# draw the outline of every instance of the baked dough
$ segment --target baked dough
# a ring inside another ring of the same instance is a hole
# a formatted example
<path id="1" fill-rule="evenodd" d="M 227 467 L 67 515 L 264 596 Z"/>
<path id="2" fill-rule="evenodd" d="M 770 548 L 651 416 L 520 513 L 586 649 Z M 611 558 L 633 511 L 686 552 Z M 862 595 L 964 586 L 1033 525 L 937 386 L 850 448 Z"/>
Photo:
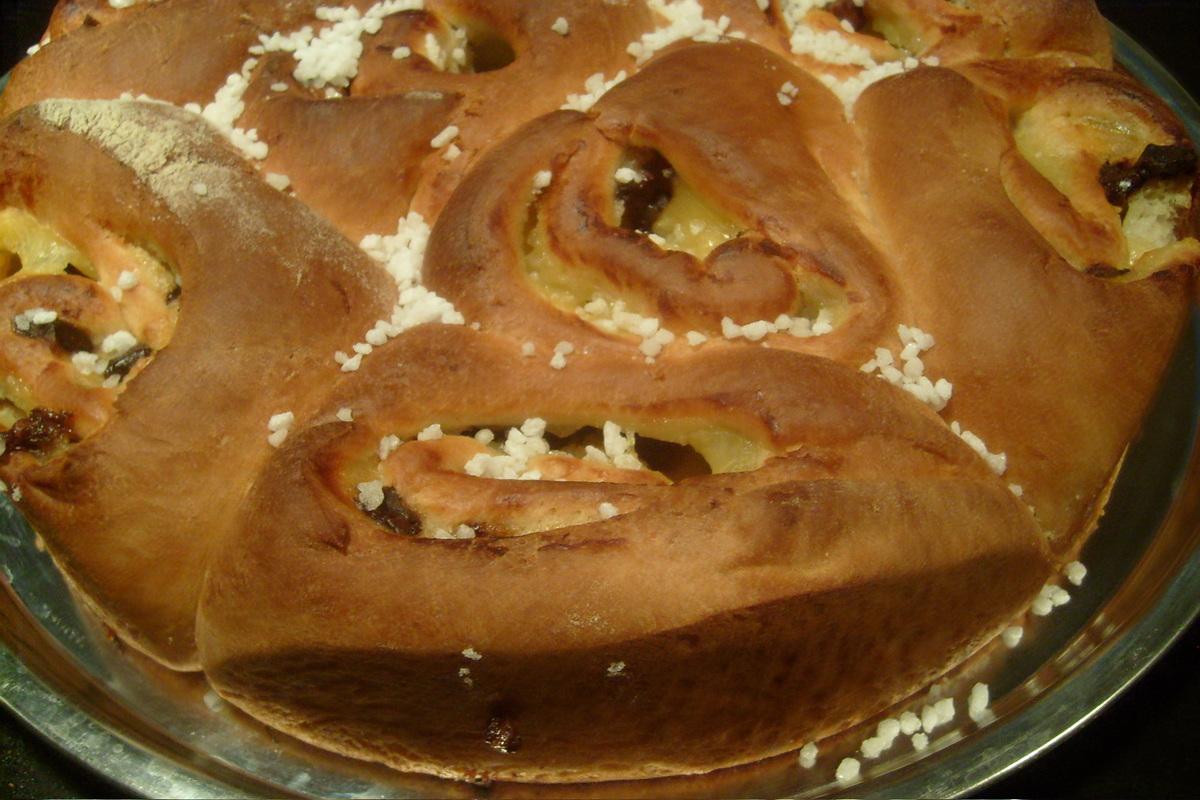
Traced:
<path id="1" fill-rule="evenodd" d="M 0 308 L 13 322 L 0 340 L 8 430 L 0 474 L 83 600 L 128 642 L 175 669 L 202 669 L 221 696 L 274 727 L 338 753 L 450 778 L 534 782 L 594 781 L 701 773 L 786 752 L 868 718 L 952 669 L 1022 613 L 1086 541 L 1186 321 L 1200 246 L 1190 234 L 1196 158 L 1182 128 L 1160 101 L 1113 69 L 1105 25 L 1090 2 L 736 2 L 396 2 L 321 9 L 316 3 L 170 0 L 123 9 L 79 0 L 61 3 L 41 51 L 18 67 L 0 103 Z"/>

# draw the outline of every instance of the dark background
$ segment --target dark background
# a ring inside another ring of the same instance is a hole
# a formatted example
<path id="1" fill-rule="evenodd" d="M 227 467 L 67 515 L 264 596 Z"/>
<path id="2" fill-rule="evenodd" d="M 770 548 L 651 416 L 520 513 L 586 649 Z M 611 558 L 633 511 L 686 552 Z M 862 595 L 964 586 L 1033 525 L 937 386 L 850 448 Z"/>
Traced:
<path id="1" fill-rule="evenodd" d="M 984 797 L 1038 797 L 1093 798 L 1140 796 L 1161 797 L 1199 797 L 1200 788 L 1200 624 L 1195 624 L 1148 675 L 1080 732 L 1037 761 L 980 793 Z M 0 797 L 120 797 L 124 792 L 48 746 L 0 708 Z M 1193 0 L 1098 0 L 1105 14 L 1163 61 L 1193 95 L 1200 93 L 1200 3 Z M 0 0 L 0 75 L 7 71 L 42 34 L 53 0 Z"/>

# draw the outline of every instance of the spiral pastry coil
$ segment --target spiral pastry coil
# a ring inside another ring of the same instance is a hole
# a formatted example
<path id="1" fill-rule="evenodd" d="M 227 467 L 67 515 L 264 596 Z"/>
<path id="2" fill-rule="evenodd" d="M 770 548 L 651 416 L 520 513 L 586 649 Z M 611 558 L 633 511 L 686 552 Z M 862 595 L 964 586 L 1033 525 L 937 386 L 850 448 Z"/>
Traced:
<path id="1" fill-rule="evenodd" d="M 1114 69 L 1105 26 L 1090 0 L 988 0 L 501 2 L 396 0 L 340 6 L 243 0 L 120 3 L 62 0 L 38 51 L 18 67 L 0 103 L 0 290 L 4 444 L 0 475 L 80 596 L 127 642 L 176 670 L 202 670 L 220 695 L 266 723 L 331 751 L 451 778 L 537 782 L 590 781 L 698 773 L 783 753 L 870 717 L 961 663 L 1029 608 L 1089 536 L 1187 317 L 1200 246 L 1193 237 L 1196 156 L 1181 126 L 1155 97 Z"/>

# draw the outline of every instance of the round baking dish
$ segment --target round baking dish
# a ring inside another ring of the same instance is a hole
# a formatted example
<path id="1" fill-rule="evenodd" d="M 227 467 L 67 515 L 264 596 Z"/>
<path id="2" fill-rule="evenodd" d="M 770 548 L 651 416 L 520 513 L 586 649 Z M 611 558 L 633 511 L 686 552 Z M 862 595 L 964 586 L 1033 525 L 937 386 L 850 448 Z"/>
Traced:
<path id="1" fill-rule="evenodd" d="M 818 767 L 806 772 L 789 756 L 707 776 L 649 783 L 568 787 L 491 786 L 490 795 L 669 796 L 725 795 L 814 796 L 832 792 L 862 796 L 948 796 L 969 793 L 1035 757 L 1087 721 L 1144 672 L 1200 612 L 1200 455 L 1196 439 L 1200 391 L 1200 322 L 1194 317 L 1142 434 L 1132 450 L 1101 526 L 1083 556 L 1090 575 L 1068 605 L 1028 628 L 1022 645 L 1009 652 L 998 646 L 982 653 L 943 689 L 962 697 L 962 686 L 983 679 L 991 686 L 993 719 L 981 725 L 965 722 L 938 731 L 923 754 L 899 744 L 878 760 L 864 762 L 862 782 L 849 786 L 833 783 L 833 767 L 874 729 L 869 724 L 822 744 Z M 161 797 L 205 797 L 238 795 L 368 797 L 473 796 L 480 788 L 403 774 L 319 752 L 263 727 L 221 703 L 199 677 L 173 674 L 129 652 L 77 607 L 49 558 L 38 549 L 36 536 L 5 500 L 0 507 L 0 702 L 55 744 L 133 793 Z M 1114 30 L 1118 57 L 1123 66 L 1169 102 L 1187 125 L 1193 140 L 1200 140 L 1200 108 L 1155 60 L 1121 31 Z"/>

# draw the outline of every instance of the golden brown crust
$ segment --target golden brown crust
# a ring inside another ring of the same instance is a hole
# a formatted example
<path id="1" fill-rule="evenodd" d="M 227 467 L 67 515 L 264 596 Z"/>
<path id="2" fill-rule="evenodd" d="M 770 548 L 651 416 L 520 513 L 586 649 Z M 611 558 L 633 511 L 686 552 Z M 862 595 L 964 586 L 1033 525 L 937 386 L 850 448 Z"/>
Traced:
<path id="1" fill-rule="evenodd" d="M 126 18 L 135 13 L 148 7 L 147 3 L 135 3 L 119 9 L 107 0 L 60 0 L 53 10 L 45 35 L 50 40 L 58 39 L 80 28 L 93 28 L 103 26 L 121 18 Z"/>
<path id="2" fill-rule="evenodd" d="M 301 418 L 319 402 L 320 386 L 337 372 L 331 353 L 387 311 L 388 284 L 363 256 L 300 206 L 259 182 L 211 133 L 186 124 L 181 113 L 140 104 L 49 101 L 11 117 L 4 126 L 0 206 L 24 208 L 78 242 L 89 241 L 85 228 L 96 223 L 128 240 L 154 245 L 178 271 L 182 285 L 179 323 L 170 344 L 123 389 L 105 426 L 61 456 L 40 465 L 35 454 L 14 453 L 3 466 L 3 477 L 22 493 L 21 507 L 39 529 L 63 569 L 103 611 L 107 622 L 153 656 L 174 666 L 195 668 L 193 628 L 196 599 L 209 550 L 227 531 L 242 488 L 232 476 L 252 474 L 268 453 L 266 420 L 288 409 Z M 201 197 L 192 187 L 203 181 L 210 191 Z M 70 285 L 82 278 L 53 278 Z"/>
<path id="3" fill-rule="evenodd" d="M 354 239 L 389 228 L 410 204 L 426 216 L 436 214 L 477 153 L 504 138 L 525 121 L 555 109 L 593 73 L 615 74 L 634 65 L 624 45 L 654 25 L 647 9 L 639 4 L 472 2 L 434 1 L 427 10 L 389 16 L 360 63 L 361 75 L 347 91 L 330 98 L 323 89 L 303 86 L 291 75 L 295 64 L 289 53 L 259 53 L 247 71 L 243 129 L 254 129 L 270 147 L 264 169 L 288 175 L 298 196 Z M 243 73 L 260 36 L 293 32 L 314 24 L 318 0 L 282 4 L 244 0 L 170 0 L 117 14 L 102 26 L 81 28 L 18 66 L 0 101 L 0 117 L 41 98 L 114 99 L 128 92 L 179 105 L 208 103 L 231 75 Z M 461 20 L 507 43 L 514 59 L 502 69 L 462 74 L 440 70 L 419 54 L 401 61 L 392 57 L 394 46 L 421 47 L 425 31 L 445 31 L 447 23 Z M 448 162 L 428 145 L 433 136 L 452 123 L 458 128 L 461 157 Z M 557 17 L 564 14 L 577 22 L 572 39 L 550 29 Z M 145 48 L 122 46 L 127 41 L 146 42 Z M 364 12 L 372 2 L 352 3 Z M 361 203 L 363 197 L 380 198 L 381 202 Z"/>
<path id="4" fill-rule="evenodd" d="M 7 115 L 40 99 L 63 97 L 78 99 L 115 99 L 127 91 L 180 105 L 214 95 L 229 74 L 240 69 L 246 48 L 254 43 L 259 29 L 241 14 L 246 4 L 240 0 L 219 0 L 215 2 L 188 1 L 135 5 L 111 15 L 106 25 L 80 27 L 64 38 L 51 40 L 37 55 L 15 66 L 11 81 L 0 99 L 0 114 Z M 176 17 L 185 13 L 186 24 L 179 24 Z M 128 47 L 129 41 L 142 42 L 138 48 Z M 204 47 L 195 47 L 197 41 L 207 42 Z M 204 8 L 211 13 L 197 13 Z"/>
<path id="5" fill-rule="evenodd" d="M 345 753 L 446 776 L 546 781 L 591 780 L 698 772 L 783 751 L 860 719 L 863 710 L 893 702 L 941 671 L 1004 624 L 1043 585 L 1051 567 L 1028 510 L 956 438 L 899 390 L 820 359 L 794 354 L 713 350 L 674 368 L 670 383 L 646 369 L 601 392 L 607 358 L 551 381 L 552 368 L 523 359 L 510 342 L 460 329 L 427 326 L 382 349 L 333 396 L 323 419 L 274 458 L 252 493 L 243 535 L 224 548 L 207 584 L 199 624 L 205 670 L 222 694 L 287 731 Z M 688 480 L 675 487 L 488 481 L 474 491 L 496 492 L 493 510 L 540 499 L 546 524 L 609 497 L 621 507 L 621 516 L 514 537 L 452 542 L 396 536 L 377 527 L 339 487 L 341 466 L 390 430 L 408 438 L 434 419 L 456 428 L 543 414 L 552 427 L 616 418 L 635 426 L 670 413 L 732 428 L 782 454 L 758 471 Z M 522 744 L 505 754 L 484 736 L 493 718 L 513 727 Z M 336 408 L 353 401 L 354 423 L 333 420 Z M 533 400 L 522 387 L 552 384 L 553 393 Z M 689 702 L 688 697 L 729 698 L 712 705 Z M 302 593 L 286 576 L 307 575 Z M 880 635 L 903 621 L 904 636 Z M 250 610 L 271 606 L 269 618 Z"/>
<path id="6" fill-rule="evenodd" d="M 1009 479 L 1028 490 L 1026 496 L 1060 552 L 1077 550 L 1093 498 L 1104 487 L 1140 422 L 1186 318 L 1190 279 L 1188 271 L 1163 272 L 1137 283 L 1117 283 L 1073 270 L 1025 221 L 1009 200 L 997 166 L 1013 146 L 1005 118 L 993 112 L 967 81 L 947 70 L 925 70 L 875 86 L 865 94 L 856 112 L 864 131 L 870 193 L 882 210 L 878 217 L 906 286 L 925 286 L 919 296 L 912 294 L 909 314 L 939 332 L 939 345 L 927 360 L 956 385 L 952 413 L 1010 459 Z M 938 237 L 912 238 L 914 225 L 942 231 Z M 1131 340 L 1146 348 L 1136 359 L 1128 356 Z M 1063 385 L 1079 387 L 1078 393 L 1061 391 Z"/>
<path id="7" fill-rule="evenodd" d="M 88 436 L 105 423 L 111 414 L 115 391 L 101 386 L 81 387 L 74 378 L 71 365 L 55 355 L 55 345 L 47 341 L 48 337 L 24 335 L 11 325 L 0 333 L 0 368 L 4 375 L 23 384 L 42 406 L 71 414 L 73 429 L 81 436 Z M 0 318 L 12 320 L 31 308 L 55 309 L 61 322 L 68 322 L 84 330 L 111 333 L 123 327 L 123 319 L 113 298 L 93 281 L 80 277 L 63 277 L 42 275 L 0 285 Z"/>
<path id="8" fill-rule="evenodd" d="M 1034 55 L 1071 55 L 1084 57 L 1094 65 L 1106 69 L 1112 66 L 1112 45 L 1107 24 L 1094 3 L 1087 0 L 973 0 L 971 5 L 985 15 L 993 15 L 1002 21 L 1006 35 L 1004 56 L 1011 58 L 1021 58 Z"/>
<path id="9" fill-rule="evenodd" d="M 4 318 L 48 307 L 98 340 L 125 325 L 153 346 L 111 384 L 83 381 L 53 327 L 0 334 L 0 367 L 29 389 L 25 406 L 73 413 L 72 428 L 22 433 L 0 467 L 69 579 L 122 636 L 174 668 L 203 667 L 219 693 L 272 726 L 339 753 L 459 779 L 563 782 L 699 773 L 779 753 L 867 718 L 958 664 L 1015 617 L 1086 540 L 1183 326 L 1200 254 L 1192 229 L 1195 165 L 1185 131 L 1158 99 L 1111 69 L 1111 44 L 1092 0 L 871 0 L 810 9 L 802 19 L 778 1 L 703 0 L 701 22 L 682 3 L 442 0 L 379 18 L 344 81 L 305 78 L 298 55 L 272 37 L 332 24 L 320 1 L 172 0 L 120 10 L 87 0 L 63 0 L 42 50 L 18 68 L 0 103 L 0 205 L 24 212 L 87 255 L 109 247 L 101 277 L 21 274 L 0 282 Z M 112 247 L 139 247 L 181 278 L 178 312 L 121 298 Z M 489 436 L 537 440 L 543 422 L 562 452 L 535 451 L 521 479 L 488 477 Z M 128 92 L 197 108 L 247 154 L 246 161 L 196 117 L 157 104 L 46 99 L 115 97 Z M 631 462 L 594 448 L 612 427 L 634 430 L 647 445 Z M 455 316 L 428 308 L 434 290 L 477 328 L 421 323 Z M 268 419 L 294 413 L 292 433 L 267 444 Z M 381 262 L 397 246 L 387 275 L 350 244 L 359 241 Z M 689 33 L 669 42 L 665 10 Z"/>
<path id="10" fill-rule="evenodd" d="M 430 241 L 425 282 L 485 325 L 553 345 L 561 339 L 605 349 L 621 337 L 606 336 L 572 313 L 554 309 L 529 281 L 527 226 L 533 217 L 545 219 L 555 257 L 570 265 L 580 281 L 625 298 L 641 312 L 659 318 L 680 334 L 692 328 L 718 338 L 723 315 L 743 324 L 797 311 L 797 290 L 770 293 L 768 281 L 782 271 L 789 289 L 813 276 L 846 298 L 845 322 L 831 336 L 802 340 L 784 334 L 770 339 L 773 346 L 801 348 L 857 364 L 866 360 L 874 343 L 892 335 L 898 318 L 890 307 L 889 270 L 861 229 L 869 226 L 854 174 L 862 155 L 835 99 L 818 81 L 757 46 L 731 44 L 683 46 L 659 58 L 637 76 L 615 88 L 598 103 L 594 121 L 565 113 L 537 120 L 482 161 L 442 214 L 446 220 Z M 703 260 L 657 245 L 645 233 L 622 229 L 610 215 L 612 175 L 623 151 L 649 147 L 663 154 L 683 181 L 736 222 L 743 234 Z M 798 86 L 797 112 L 775 101 L 775 82 L 791 79 Z M 551 169 L 554 182 L 538 197 L 529 197 L 536 172 Z M 725 156 L 753 136 L 754 149 L 736 160 Z M 700 70 L 713 72 L 710 80 L 698 85 L 693 76 Z M 728 114 L 711 114 L 713 97 Z M 763 265 L 763 251 L 779 256 Z M 750 272 L 757 282 L 738 278 Z M 728 245 L 747 244 L 741 252 Z"/>

